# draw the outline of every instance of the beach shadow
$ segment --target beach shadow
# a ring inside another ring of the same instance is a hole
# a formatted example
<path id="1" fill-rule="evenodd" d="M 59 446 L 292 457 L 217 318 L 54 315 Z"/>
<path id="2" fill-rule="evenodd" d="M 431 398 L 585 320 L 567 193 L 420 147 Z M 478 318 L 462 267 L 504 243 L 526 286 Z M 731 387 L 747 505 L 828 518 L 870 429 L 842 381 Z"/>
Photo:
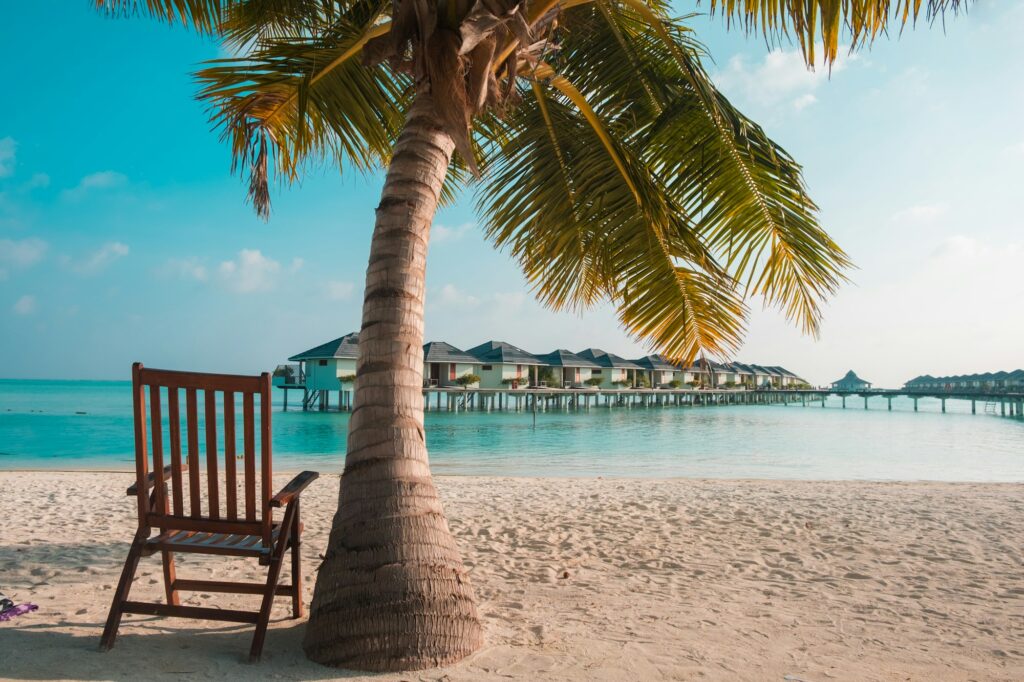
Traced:
<path id="1" fill-rule="evenodd" d="M 5 652 L 0 667 L 0 678 L 19 680 L 79 679 L 86 680 L 139 679 L 146 677 L 179 676 L 247 680 L 272 676 L 306 680 L 347 679 L 361 677 L 372 679 L 378 675 L 324 667 L 307 660 L 301 646 L 306 621 L 295 622 L 285 619 L 271 623 L 261 663 L 248 664 L 248 652 L 253 632 L 253 626 L 175 627 L 185 621 L 157 618 L 126 617 L 113 650 L 103 652 L 98 649 L 103 622 L 64 622 L 58 625 L 26 622 L 13 627 L 15 621 L 0 624 L 0 648 Z"/>

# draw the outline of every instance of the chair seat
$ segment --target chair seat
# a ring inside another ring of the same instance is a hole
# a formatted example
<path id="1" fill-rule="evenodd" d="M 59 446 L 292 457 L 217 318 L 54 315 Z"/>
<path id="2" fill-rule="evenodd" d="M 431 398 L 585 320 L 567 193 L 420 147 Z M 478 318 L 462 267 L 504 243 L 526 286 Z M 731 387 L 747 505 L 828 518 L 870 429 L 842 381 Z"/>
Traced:
<path id="1" fill-rule="evenodd" d="M 275 522 L 272 533 L 271 546 L 264 546 L 262 535 L 244 534 L 216 533 L 176 530 L 168 530 L 145 541 L 145 551 L 146 555 L 159 551 L 186 552 L 263 558 L 268 557 L 280 534 L 280 525 Z"/>

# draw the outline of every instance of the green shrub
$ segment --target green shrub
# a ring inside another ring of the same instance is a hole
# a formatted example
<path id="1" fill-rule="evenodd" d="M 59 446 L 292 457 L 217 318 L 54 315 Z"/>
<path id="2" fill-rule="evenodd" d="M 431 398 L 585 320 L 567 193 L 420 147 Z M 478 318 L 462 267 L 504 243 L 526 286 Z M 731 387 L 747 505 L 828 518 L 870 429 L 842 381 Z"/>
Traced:
<path id="1" fill-rule="evenodd" d="M 456 379 L 455 383 L 462 387 L 466 387 L 472 384 L 479 383 L 481 379 L 478 375 L 471 373 L 466 373 Z"/>
<path id="2" fill-rule="evenodd" d="M 356 379 L 356 374 L 349 374 L 345 375 L 338 376 L 338 380 L 342 383 L 353 383 Z"/>
<path id="3" fill-rule="evenodd" d="M 667 384 L 674 389 L 678 389 L 682 387 L 683 383 L 680 379 L 673 379 Z"/>
<path id="4" fill-rule="evenodd" d="M 601 377 L 591 377 L 584 381 L 586 385 L 595 387 L 600 385 L 603 380 Z M 621 382 L 613 382 L 617 384 Z"/>

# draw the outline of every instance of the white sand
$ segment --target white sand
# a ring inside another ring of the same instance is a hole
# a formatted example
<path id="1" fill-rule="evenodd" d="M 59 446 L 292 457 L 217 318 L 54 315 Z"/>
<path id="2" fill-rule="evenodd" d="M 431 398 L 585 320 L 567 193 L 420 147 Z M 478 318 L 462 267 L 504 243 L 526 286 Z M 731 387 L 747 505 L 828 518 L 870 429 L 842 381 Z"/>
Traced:
<path id="1" fill-rule="evenodd" d="M 116 648 L 107 654 L 95 650 L 135 522 L 133 499 L 123 496 L 130 474 L 0 473 L 0 592 L 40 605 L 39 611 L 0 625 L 0 678 L 136 679 L 147 665 L 150 679 L 239 678 L 418 680 L 650 680 L 673 679 L 775 680 L 1021 680 L 1024 671 L 1024 485 L 650 480 L 438 478 L 450 520 L 472 572 L 488 642 L 481 652 L 451 668 L 394 675 L 365 676 L 323 668 L 304 659 L 300 646 L 303 623 L 286 619 L 288 600 L 280 598 L 259 669 L 244 663 L 252 627 L 126 615 Z M 336 499 L 337 477 L 323 477 L 304 494 L 308 598 Z M 257 577 L 254 561 L 180 556 L 179 577 Z M 132 598 L 162 598 L 160 559 L 144 558 Z M 214 603 L 254 609 L 256 597 L 212 596 Z M 194 595 L 183 603 L 210 603 Z"/>

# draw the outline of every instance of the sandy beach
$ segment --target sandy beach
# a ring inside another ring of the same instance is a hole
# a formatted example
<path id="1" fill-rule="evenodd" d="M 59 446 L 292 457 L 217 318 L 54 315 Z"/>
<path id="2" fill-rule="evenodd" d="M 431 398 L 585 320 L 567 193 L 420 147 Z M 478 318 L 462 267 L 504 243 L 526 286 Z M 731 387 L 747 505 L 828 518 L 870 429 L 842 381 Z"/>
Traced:
<path id="1" fill-rule="evenodd" d="M 114 651 L 97 652 L 100 632 L 135 523 L 133 500 L 124 496 L 131 474 L 0 472 L 0 590 L 17 600 L 37 603 L 40 610 L 0 625 L 0 677 L 12 679 L 133 679 L 143 662 L 160 678 L 247 679 L 256 675 L 283 679 L 468 680 L 1017 680 L 1024 678 L 1024 485 L 684 480 L 437 478 L 450 520 L 472 574 L 486 630 L 486 648 L 451 668 L 402 674 L 367 676 L 320 667 L 305 660 L 300 647 L 303 622 L 286 619 L 288 599 L 279 599 L 260 668 L 244 663 L 252 627 L 127 615 Z M 330 475 L 315 483 L 305 495 L 307 602 L 335 506 L 338 478 Z M 179 576 L 205 578 L 255 572 L 255 561 L 179 555 Z M 162 595 L 160 563 L 154 556 L 143 560 L 132 598 L 159 599 Z M 212 596 L 217 605 L 251 608 L 255 597 Z M 185 604 L 210 603 L 198 595 L 183 595 Z"/>

